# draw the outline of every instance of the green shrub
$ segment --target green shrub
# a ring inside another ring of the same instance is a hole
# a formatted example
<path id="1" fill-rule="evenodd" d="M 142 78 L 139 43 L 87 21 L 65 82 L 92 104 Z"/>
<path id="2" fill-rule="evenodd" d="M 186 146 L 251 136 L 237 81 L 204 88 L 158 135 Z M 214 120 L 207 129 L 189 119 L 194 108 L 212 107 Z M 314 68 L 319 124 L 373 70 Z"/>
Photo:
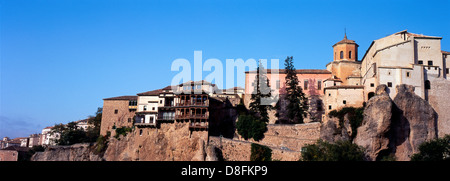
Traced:
<path id="1" fill-rule="evenodd" d="M 120 134 L 121 135 L 125 136 L 130 132 L 132 132 L 132 128 L 130 127 L 119 127 L 121 128 L 116 128 L 115 131 L 116 131 L 116 135 L 114 137 L 117 139 L 119 139 Z"/>
<path id="2" fill-rule="evenodd" d="M 257 141 L 261 140 L 264 136 L 264 134 L 267 130 L 267 123 L 258 119 L 251 115 L 240 115 L 239 117 L 239 121 L 237 121 L 236 126 L 236 128 L 239 134 L 245 139 L 253 138 L 256 142 Z"/>
<path id="3" fill-rule="evenodd" d="M 355 108 L 353 107 L 345 107 L 340 110 L 339 111 L 335 110 L 330 111 L 328 114 L 329 117 L 337 117 L 339 120 L 340 127 L 343 127 L 344 123 L 344 117 L 347 113 L 348 114 L 348 118 L 352 129 L 351 141 L 352 140 L 356 137 L 358 127 L 361 126 L 364 116 L 363 117 L 364 107 Z"/>
<path id="4" fill-rule="evenodd" d="M 315 144 L 310 144 L 303 147 L 301 152 L 302 156 L 301 161 L 363 161 L 364 157 L 364 153 L 363 148 L 358 146 L 359 145 L 354 144 L 349 141 L 339 141 L 334 144 L 322 140 L 318 140 Z"/>
<path id="5" fill-rule="evenodd" d="M 411 157 L 411 161 L 450 161 L 450 135 L 446 135 L 442 138 L 439 138 L 425 142 L 419 145 L 419 153 L 413 154 Z"/>
<path id="6" fill-rule="evenodd" d="M 253 143 L 251 145 L 251 156 L 250 160 L 253 161 L 271 161 L 272 159 L 271 160 L 272 151 L 269 147 Z"/>

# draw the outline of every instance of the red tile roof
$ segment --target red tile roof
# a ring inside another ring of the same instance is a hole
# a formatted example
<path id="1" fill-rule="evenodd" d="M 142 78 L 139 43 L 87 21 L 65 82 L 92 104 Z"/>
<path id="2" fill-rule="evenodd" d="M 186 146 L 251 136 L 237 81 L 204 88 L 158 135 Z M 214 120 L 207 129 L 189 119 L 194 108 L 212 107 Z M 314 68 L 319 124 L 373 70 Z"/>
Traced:
<path id="1" fill-rule="evenodd" d="M 156 90 L 148 91 L 146 92 L 136 94 L 139 96 L 159 96 L 159 94 L 163 92 L 163 89 L 158 89 Z"/>
<path id="2" fill-rule="evenodd" d="M 298 74 L 331 74 L 331 72 L 327 70 L 319 69 L 297 69 L 296 72 Z M 286 69 L 278 69 L 278 73 L 281 74 L 286 74 Z M 275 69 L 266 69 L 267 73 L 273 73 L 271 72 L 277 70 Z M 256 73 L 256 70 L 252 71 L 247 71 L 244 73 Z"/>
<path id="3" fill-rule="evenodd" d="M 137 100 L 137 96 L 117 96 L 119 97 L 114 97 L 102 99 L 105 100 Z"/>

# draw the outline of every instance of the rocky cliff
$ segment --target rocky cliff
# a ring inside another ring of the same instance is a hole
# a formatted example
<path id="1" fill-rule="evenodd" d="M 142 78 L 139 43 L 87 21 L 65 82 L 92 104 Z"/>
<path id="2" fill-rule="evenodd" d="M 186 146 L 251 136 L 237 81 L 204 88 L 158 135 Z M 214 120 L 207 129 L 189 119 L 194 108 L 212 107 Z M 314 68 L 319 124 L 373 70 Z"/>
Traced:
<path id="1" fill-rule="evenodd" d="M 411 155 L 418 152 L 418 146 L 425 141 L 433 139 L 437 137 L 437 115 L 429 103 L 418 96 L 414 92 L 414 87 L 402 84 L 396 87 L 398 93 L 392 101 L 387 94 L 385 85 L 381 85 L 377 88 L 376 95 L 368 101 L 364 114 L 364 119 L 361 126 L 358 128 L 357 135 L 353 142 L 365 148 L 367 160 L 379 160 L 388 155 L 395 155 L 396 159 L 400 161 L 409 160 Z"/>
<path id="2" fill-rule="evenodd" d="M 32 156 L 31 161 L 101 161 L 102 159 L 100 156 L 94 153 L 93 144 L 85 143 L 81 144 L 76 144 L 69 146 L 51 146 L 47 148 L 44 152 L 37 152 Z"/>
<path id="3" fill-rule="evenodd" d="M 103 157 L 107 161 L 187 161 L 193 161 L 214 160 L 215 154 L 211 153 L 211 149 L 207 147 L 208 135 L 207 131 L 190 131 L 188 127 L 188 123 L 176 122 L 172 123 L 165 123 L 160 125 L 160 128 L 137 128 L 132 131 L 134 132 L 128 133 L 126 137 L 121 136 L 119 139 L 111 138 L 109 142 L 108 147 Z"/>

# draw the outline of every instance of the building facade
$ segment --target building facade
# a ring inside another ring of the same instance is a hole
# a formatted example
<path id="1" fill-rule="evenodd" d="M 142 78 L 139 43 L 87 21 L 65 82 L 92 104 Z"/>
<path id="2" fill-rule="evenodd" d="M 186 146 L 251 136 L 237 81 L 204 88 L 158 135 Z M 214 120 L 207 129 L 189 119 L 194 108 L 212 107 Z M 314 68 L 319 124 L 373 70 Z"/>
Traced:
<path id="1" fill-rule="evenodd" d="M 115 97 L 103 99 L 104 100 L 103 104 L 103 108 L 101 125 L 100 134 L 105 136 L 108 132 L 114 135 L 115 133 L 114 129 L 121 127 L 129 127 L 133 126 L 133 119 L 135 116 L 137 108 L 137 100 L 138 96 L 118 96 L 120 97 Z"/>

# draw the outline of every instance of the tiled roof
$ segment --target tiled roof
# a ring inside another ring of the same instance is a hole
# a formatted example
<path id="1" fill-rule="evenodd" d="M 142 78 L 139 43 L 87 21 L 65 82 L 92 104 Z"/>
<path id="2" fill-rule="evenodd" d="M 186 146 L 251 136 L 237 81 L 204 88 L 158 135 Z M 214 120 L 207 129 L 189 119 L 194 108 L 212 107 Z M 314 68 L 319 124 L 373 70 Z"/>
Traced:
<path id="1" fill-rule="evenodd" d="M 146 92 L 136 94 L 139 96 L 159 96 L 159 94 L 163 92 L 163 89 L 158 89 L 156 90 L 148 91 Z"/>
<path id="2" fill-rule="evenodd" d="M 363 89 L 364 87 L 365 86 L 355 85 L 341 85 L 337 86 L 326 87 L 323 89 Z"/>
<path id="3" fill-rule="evenodd" d="M 444 54 L 449 55 L 450 53 L 450 52 L 445 51 L 441 51 L 443 55 Z"/>
<path id="4" fill-rule="evenodd" d="M 354 40 L 350 40 L 346 38 L 348 37 L 345 35 L 343 40 L 342 40 L 338 42 L 331 47 L 333 47 L 339 44 L 356 44 Z"/>
<path id="5" fill-rule="evenodd" d="M 119 97 L 114 97 L 102 99 L 105 100 L 137 100 L 137 96 L 117 96 Z"/>
<path id="6" fill-rule="evenodd" d="M 331 74 L 331 72 L 327 70 L 319 69 L 297 69 L 296 72 L 298 74 Z M 286 74 L 286 69 L 278 69 L 278 73 L 281 74 Z M 266 69 L 267 73 L 273 73 L 271 72 L 277 70 L 275 69 Z M 244 73 L 256 73 L 257 71 L 255 70 L 253 71 L 247 71 Z"/>

